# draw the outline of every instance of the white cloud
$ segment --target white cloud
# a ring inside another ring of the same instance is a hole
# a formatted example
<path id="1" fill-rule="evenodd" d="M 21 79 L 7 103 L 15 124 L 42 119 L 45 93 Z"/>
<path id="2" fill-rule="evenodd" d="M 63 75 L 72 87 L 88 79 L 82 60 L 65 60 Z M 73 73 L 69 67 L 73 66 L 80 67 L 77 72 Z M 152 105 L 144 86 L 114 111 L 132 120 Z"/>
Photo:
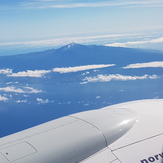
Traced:
<path id="1" fill-rule="evenodd" d="M 0 74 L 11 74 L 12 73 L 12 69 L 6 68 L 8 69 L 0 69 Z"/>
<path id="2" fill-rule="evenodd" d="M 45 104 L 51 102 L 47 99 L 43 100 L 44 99 L 39 98 L 35 99 L 40 103 Z"/>
<path id="3" fill-rule="evenodd" d="M 27 103 L 27 99 L 23 100 L 17 100 L 16 103 Z"/>
<path id="4" fill-rule="evenodd" d="M 113 80 L 120 81 L 135 80 L 151 79 L 157 79 L 158 77 L 157 75 L 153 75 L 151 76 L 147 75 L 139 76 L 126 76 L 118 74 L 105 75 L 99 74 L 98 76 L 94 77 L 88 77 L 84 78 L 83 82 L 80 84 L 85 84 L 91 82 L 95 83 L 96 82 L 108 82 Z"/>
<path id="5" fill-rule="evenodd" d="M 103 64 L 99 65 L 89 65 L 81 66 L 71 67 L 59 68 L 55 68 L 54 67 L 53 72 L 65 73 L 68 73 L 82 71 L 93 69 L 103 68 L 108 67 L 115 66 L 115 64 Z"/>
<path id="6" fill-rule="evenodd" d="M 43 91 L 35 89 L 31 87 L 15 88 L 17 87 L 12 86 L 10 87 L 6 87 L 0 88 L 0 91 L 8 92 L 21 93 L 40 93 Z"/>
<path id="7" fill-rule="evenodd" d="M 11 42 L 4 42 L 0 43 L 0 46 L 4 46 L 19 45 L 25 45 L 31 47 L 37 47 L 42 46 L 46 47 L 53 46 L 62 46 L 73 42 L 82 44 L 83 43 L 87 43 L 101 39 L 101 40 L 111 38 L 118 38 L 128 36 L 135 36 L 139 34 L 108 34 L 110 35 L 107 34 L 103 35 L 98 35 L 86 36 L 70 37 L 61 38 L 55 39 L 41 40 L 33 41 Z"/>
<path id="8" fill-rule="evenodd" d="M 84 73 L 82 73 L 82 77 L 84 75 L 87 75 L 91 73 L 88 71 Z"/>
<path id="9" fill-rule="evenodd" d="M 19 82 L 10 82 L 6 83 L 6 85 L 17 84 L 19 84 Z"/>
<path id="10" fill-rule="evenodd" d="M 115 42 L 117 43 L 106 44 L 105 46 L 121 47 L 126 47 L 132 45 L 146 44 L 149 43 L 162 43 L 163 41 L 163 37 L 161 37 L 159 38 L 150 40 L 140 41 L 132 41 L 123 43 L 119 43 Z"/>
<path id="11" fill-rule="evenodd" d="M 0 101 L 8 101 L 8 98 L 5 97 L 0 95 Z"/>
<path id="12" fill-rule="evenodd" d="M 24 93 L 41 93 L 43 91 L 36 89 L 35 89 L 31 87 L 24 87 L 24 88 L 26 92 Z"/>
<path id="13" fill-rule="evenodd" d="M 22 7 L 30 9 L 31 8 L 38 8 L 42 9 L 45 8 L 78 8 L 95 7 L 106 7 L 123 6 L 129 6 L 142 7 L 140 6 L 146 7 L 150 7 L 158 5 L 160 6 L 163 5 L 163 2 L 160 0 L 154 0 L 156 1 L 150 0 L 141 0 L 123 1 L 120 0 L 116 1 L 107 1 L 95 2 L 89 1 L 81 3 L 80 1 L 80 3 L 77 1 L 73 1 L 73 4 L 72 1 L 64 1 L 64 4 L 63 1 L 47 0 L 40 0 L 38 1 L 34 1 L 33 3 L 29 2 L 21 3 L 22 5 Z"/>
<path id="14" fill-rule="evenodd" d="M 144 33 L 138 33 L 138 31 L 132 31 L 132 35 L 128 30 L 127 33 L 123 34 L 99 34 L 98 36 L 98 34 L 90 36 L 88 36 L 88 34 L 85 36 L 71 37 L 73 36 L 65 37 L 59 36 L 62 38 L 52 39 L 42 40 L 18 42 L 4 42 L 0 43 L 0 46 L 16 46 L 39 47 L 48 47 L 61 46 L 72 43 L 73 42 L 81 44 L 96 44 L 96 42 L 104 42 L 101 44 L 105 44 L 107 46 L 121 47 L 125 47 L 137 45 L 152 43 L 159 43 L 163 42 L 163 37 L 158 38 L 156 39 L 141 41 L 135 41 L 123 42 L 125 43 L 118 42 L 107 44 L 105 43 L 109 41 L 110 42 L 113 40 L 119 40 L 125 37 L 129 38 L 127 37 L 133 38 L 143 36 L 144 38 Z"/>
<path id="15" fill-rule="evenodd" d="M 162 37 L 155 39 L 151 40 L 151 43 L 158 43 L 163 42 L 163 37 Z"/>
<path id="16" fill-rule="evenodd" d="M 125 67 L 122 68 L 124 69 L 137 68 L 160 68 L 158 67 L 163 68 L 163 61 L 155 61 L 155 62 L 141 63 L 131 64 Z"/>
<path id="17" fill-rule="evenodd" d="M 29 97 L 29 95 L 24 95 L 26 94 L 22 95 L 25 97 Z"/>
<path id="18" fill-rule="evenodd" d="M 9 87 L 6 87 L 0 88 L 0 91 L 9 92 L 21 93 L 25 93 L 25 91 L 21 90 L 23 89 L 13 87 L 13 86 Z"/>
<path id="19" fill-rule="evenodd" d="M 9 74 L 8 76 L 13 77 L 41 77 L 46 74 L 52 72 L 49 70 L 26 70 L 28 71 L 24 71 L 16 73 Z"/>

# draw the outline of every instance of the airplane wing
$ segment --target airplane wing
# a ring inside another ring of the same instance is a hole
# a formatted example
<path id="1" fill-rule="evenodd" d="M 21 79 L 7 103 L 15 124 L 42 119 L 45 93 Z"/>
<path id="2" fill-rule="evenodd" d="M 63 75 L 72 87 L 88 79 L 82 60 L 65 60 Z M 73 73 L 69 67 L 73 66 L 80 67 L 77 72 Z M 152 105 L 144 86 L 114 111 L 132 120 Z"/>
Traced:
<path id="1" fill-rule="evenodd" d="M 152 163 L 150 162 L 159 163 L 163 161 L 163 100 L 159 99 L 154 99 L 152 100 L 143 100 L 130 102 L 109 106 L 101 109 L 88 111 L 70 115 L 34 127 L 5 137 L 0 139 L 0 163 L 78 163 Z"/>

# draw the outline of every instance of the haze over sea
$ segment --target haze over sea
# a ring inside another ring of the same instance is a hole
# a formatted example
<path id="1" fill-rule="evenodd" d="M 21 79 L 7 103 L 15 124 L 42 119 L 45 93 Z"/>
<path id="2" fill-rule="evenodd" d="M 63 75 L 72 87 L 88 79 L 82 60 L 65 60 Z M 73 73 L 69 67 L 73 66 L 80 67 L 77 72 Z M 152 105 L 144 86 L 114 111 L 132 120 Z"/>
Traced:
<path id="1" fill-rule="evenodd" d="M 72 36 L 54 36 L 50 38 L 43 39 L 25 40 L 27 41 L 22 40 L 16 41 L 0 42 L 0 56 L 10 55 L 21 54 L 30 52 L 34 52 L 51 49 L 60 47 L 73 42 L 81 44 L 90 45 L 100 45 L 118 47 L 140 48 L 146 49 L 150 49 L 159 50 L 163 51 L 163 29 L 151 29 L 149 30 L 141 30 L 125 31 L 124 29 L 123 33 L 114 33 L 105 31 L 98 33 L 91 33 L 79 34 Z"/>

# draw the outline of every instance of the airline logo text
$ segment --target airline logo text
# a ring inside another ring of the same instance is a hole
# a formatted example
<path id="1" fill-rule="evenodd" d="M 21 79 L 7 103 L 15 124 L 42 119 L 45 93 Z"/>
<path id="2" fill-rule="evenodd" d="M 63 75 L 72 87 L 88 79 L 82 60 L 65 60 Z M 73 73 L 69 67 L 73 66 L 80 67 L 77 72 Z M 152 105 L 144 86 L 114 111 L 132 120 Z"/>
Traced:
<path id="1" fill-rule="evenodd" d="M 150 157 L 146 159 L 140 160 L 141 163 L 151 163 L 162 159 L 163 157 L 163 153 L 159 154 L 158 154 Z"/>

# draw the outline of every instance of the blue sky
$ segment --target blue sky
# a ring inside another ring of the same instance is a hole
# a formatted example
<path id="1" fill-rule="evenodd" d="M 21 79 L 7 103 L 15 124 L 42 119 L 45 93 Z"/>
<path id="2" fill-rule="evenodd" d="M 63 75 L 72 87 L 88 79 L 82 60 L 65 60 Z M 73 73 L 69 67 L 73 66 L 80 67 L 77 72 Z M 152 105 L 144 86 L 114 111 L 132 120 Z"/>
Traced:
<path id="1" fill-rule="evenodd" d="M 20 44 L 20 42 L 27 41 L 29 42 L 23 42 L 31 45 L 29 41 L 41 41 L 36 43 L 44 46 L 43 39 L 47 44 L 47 40 L 56 39 L 51 45 L 60 45 L 68 43 L 72 41 L 76 41 L 80 43 L 79 39 L 83 40 L 81 43 L 91 43 L 92 37 L 93 36 L 97 38 L 97 36 L 112 35 L 112 37 L 117 34 L 117 38 L 112 39 L 108 39 L 104 42 L 107 44 L 115 43 L 118 37 L 123 36 L 123 41 L 129 42 L 131 39 L 128 40 L 130 33 L 133 38 L 133 34 L 137 35 L 137 38 L 143 37 L 144 33 L 146 33 L 145 38 L 152 37 L 148 35 L 151 34 L 157 33 L 160 37 L 160 39 L 163 35 L 158 34 L 163 29 L 163 0 L 91 0 L 24 0 L 0 0 L 0 18 L 1 22 L 0 29 L 0 46 L 5 45 L 9 42 L 11 46 L 12 42 L 17 42 L 16 45 Z M 156 36 L 151 39 L 158 39 Z M 139 39 L 131 41 L 141 41 Z M 118 40 L 117 42 L 122 42 L 122 40 Z M 125 33 L 127 37 L 124 38 Z"/>

